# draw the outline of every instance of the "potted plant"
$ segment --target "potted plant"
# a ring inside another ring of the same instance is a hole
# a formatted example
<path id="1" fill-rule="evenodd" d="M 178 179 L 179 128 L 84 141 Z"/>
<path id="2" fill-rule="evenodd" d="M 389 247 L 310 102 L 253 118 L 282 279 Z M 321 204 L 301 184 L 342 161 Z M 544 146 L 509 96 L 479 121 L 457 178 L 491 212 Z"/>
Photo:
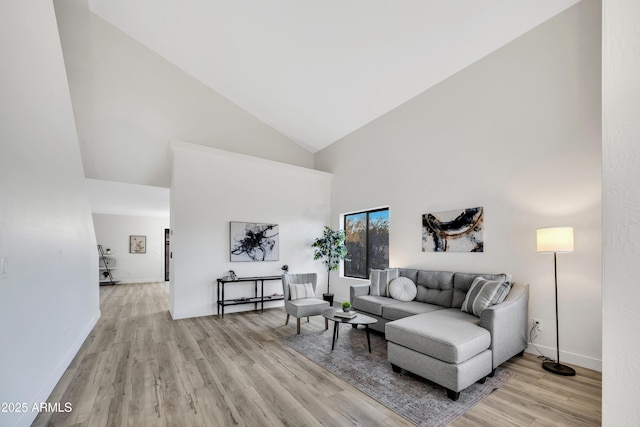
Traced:
<path id="1" fill-rule="evenodd" d="M 322 237 L 316 238 L 311 247 L 315 248 L 314 255 L 314 260 L 322 259 L 323 264 L 327 267 L 327 292 L 323 294 L 323 299 L 327 301 L 332 305 L 334 296 L 330 291 L 330 274 L 332 270 L 337 270 L 341 261 L 345 259 L 347 252 L 345 244 L 346 235 L 343 230 L 334 231 L 330 228 L 325 226 Z"/>
<path id="2" fill-rule="evenodd" d="M 342 303 L 342 308 L 344 312 L 349 312 L 351 310 L 351 306 L 350 302 L 346 301 Z"/>
<path id="3" fill-rule="evenodd" d="M 289 266 L 285 264 L 281 268 L 283 274 L 287 274 L 289 270 Z"/>

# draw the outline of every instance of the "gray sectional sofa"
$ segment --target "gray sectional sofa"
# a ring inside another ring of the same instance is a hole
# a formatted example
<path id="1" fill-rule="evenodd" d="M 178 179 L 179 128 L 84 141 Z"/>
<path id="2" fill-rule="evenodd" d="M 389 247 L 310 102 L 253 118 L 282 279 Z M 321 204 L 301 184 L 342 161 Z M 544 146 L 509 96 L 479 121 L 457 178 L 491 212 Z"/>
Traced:
<path id="1" fill-rule="evenodd" d="M 411 269 L 389 269 L 383 273 L 379 283 L 351 285 L 350 301 L 355 310 L 376 318 L 379 322 L 369 326 L 384 333 L 388 344 L 388 359 L 394 371 L 399 372 L 401 368 L 446 387 L 449 398 L 457 401 L 460 391 L 477 382 L 484 382 L 487 376 L 493 375 L 495 368 L 517 354 L 522 354 L 527 344 L 526 335 L 529 286 L 512 283 L 504 301 L 488 307 L 476 315 L 461 310 L 465 297 L 475 279 L 480 276 L 489 281 L 511 281 L 507 274 L 479 274 Z M 387 294 L 388 277 L 400 276 L 411 279 L 416 285 L 417 293 L 412 301 L 400 301 L 392 298 Z"/>

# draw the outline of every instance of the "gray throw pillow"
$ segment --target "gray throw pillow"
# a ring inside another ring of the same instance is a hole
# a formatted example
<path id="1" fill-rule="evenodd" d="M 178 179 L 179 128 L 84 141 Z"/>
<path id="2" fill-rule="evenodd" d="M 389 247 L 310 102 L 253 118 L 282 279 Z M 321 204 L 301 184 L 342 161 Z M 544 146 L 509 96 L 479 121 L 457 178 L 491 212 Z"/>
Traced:
<path id="1" fill-rule="evenodd" d="M 381 270 L 372 269 L 370 272 L 370 288 L 369 295 L 374 296 L 380 296 L 380 288 L 381 274 L 385 271 Z"/>
<path id="2" fill-rule="evenodd" d="M 388 286 L 391 281 L 399 276 L 399 269 L 388 269 L 384 270 L 372 269 L 370 272 L 370 290 L 369 295 L 376 296 L 380 296 L 389 297 Z"/>
<path id="3" fill-rule="evenodd" d="M 511 288 L 511 282 L 500 280 L 488 280 L 480 276 L 475 278 L 465 297 L 461 310 L 475 315 L 479 317 L 484 310 L 490 306 L 504 301 Z"/>

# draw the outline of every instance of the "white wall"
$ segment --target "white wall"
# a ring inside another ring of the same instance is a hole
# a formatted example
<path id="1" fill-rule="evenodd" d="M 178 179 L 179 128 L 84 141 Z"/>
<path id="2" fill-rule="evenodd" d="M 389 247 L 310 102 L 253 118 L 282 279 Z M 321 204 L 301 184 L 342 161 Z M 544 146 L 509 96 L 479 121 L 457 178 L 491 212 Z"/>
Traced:
<path id="1" fill-rule="evenodd" d="M 216 314 L 216 278 L 223 276 L 231 269 L 240 277 L 272 275 L 280 275 L 282 265 L 288 264 L 292 273 L 315 272 L 319 273 L 319 283 L 326 283 L 326 276 L 321 263 L 313 260 L 312 242 L 329 222 L 331 174 L 187 143 L 174 142 L 173 147 L 173 169 L 171 191 L 171 218 L 173 262 L 171 268 L 170 309 L 173 319 Z M 235 221 L 279 224 L 280 260 L 271 262 L 230 262 L 230 221 Z M 226 297 L 250 296 L 253 291 L 253 284 L 228 286 Z M 282 292 L 281 281 L 265 283 L 265 295 Z M 225 312 L 254 309 L 250 305 L 225 308 Z M 320 285 L 317 290 L 318 296 L 324 290 Z M 282 305 L 282 302 L 273 302 L 268 305 Z"/>
<path id="2" fill-rule="evenodd" d="M 636 302 L 640 299 L 640 289 L 638 278 L 640 274 L 640 188 L 640 171 L 639 167 L 640 151 L 640 34 L 637 29 L 640 18 L 640 3 L 635 0 L 604 0 L 603 5 L 603 200 L 604 271 L 603 332 L 603 426 L 612 427 L 640 425 L 640 409 L 636 399 L 640 392 L 640 380 L 638 326 L 640 322 L 640 310 Z"/>
<path id="3" fill-rule="evenodd" d="M 55 0 L 55 4 L 78 132 L 86 177 L 105 180 L 166 187 L 170 186 L 170 157 L 168 142 L 173 139 L 189 140 L 195 143 L 307 167 L 313 167 L 313 155 L 303 148 L 120 31 L 89 11 L 86 0 Z"/>
<path id="4" fill-rule="evenodd" d="M 390 209 L 390 266 L 473 272 L 510 272 L 516 281 L 531 284 L 530 317 L 542 318 L 545 329 L 536 341 L 548 356 L 555 356 L 555 318 L 552 256 L 536 254 L 535 231 L 538 227 L 567 225 L 575 227 L 575 253 L 558 255 L 561 350 L 563 361 L 597 369 L 601 367 L 601 326 L 600 79 L 600 13 L 598 0 L 586 0 L 398 108 L 316 154 L 316 167 L 334 174 L 332 189 L 332 224 L 337 227 L 340 213 L 388 205 Z M 421 214 L 477 206 L 485 207 L 485 253 L 426 253 L 421 251 Z M 350 279 L 338 279 L 334 288 L 337 300 L 347 299 Z"/>
<path id="5" fill-rule="evenodd" d="M 0 402 L 27 403 L 28 412 L 0 412 L 0 426 L 30 425 L 37 413 L 31 411 L 33 404 L 45 401 L 99 317 L 96 247 L 70 99 L 52 3 L 45 1 L 3 0 L 0 18 L 0 154 L 0 256 L 7 258 L 8 276 L 0 282 Z"/>
<path id="6" fill-rule="evenodd" d="M 123 283 L 135 283 L 164 281 L 164 230 L 170 227 L 169 218 L 163 218 L 123 215 L 92 214 L 97 242 L 105 248 L 110 248 L 116 261 L 116 269 L 112 271 L 113 279 Z M 146 253 L 129 253 L 129 235 L 143 235 L 147 237 L 146 241 L 147 245 Z"/>

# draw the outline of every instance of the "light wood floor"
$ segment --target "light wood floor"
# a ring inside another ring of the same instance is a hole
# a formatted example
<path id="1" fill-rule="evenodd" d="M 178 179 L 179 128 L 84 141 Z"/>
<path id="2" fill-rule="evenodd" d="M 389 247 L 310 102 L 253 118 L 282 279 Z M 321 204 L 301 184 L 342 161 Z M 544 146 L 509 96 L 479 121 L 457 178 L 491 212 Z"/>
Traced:
<path id="1" fill-rule="evenodd" d="M 68 413 L 40 413 L 34 426 L 282 426 L 411 426 L 411 423 L 282 343 L 280 337 L 295 334 L 295 320 L 285 327 L 283 308 L 225 315 L 224 320 L 214 316 L 173 321 L 168 312 L 168 285 L 164 283 L 118 285 L 101 288 L 101 318 L 49 398 L 49 402 L 71 403 L 73 410 Z M 509 383 L 493 393 L 452 424 L 458 426 L 577 426 L 601 425 L 601 374 L 576 367 L 578 376 L 562 377 L 546 373 L 535 356 L 526 354 L 502 365 L 517 374 Z M 324 328 L 324 320 L 319 316 L 302 323 L 302 333 Z"/>

